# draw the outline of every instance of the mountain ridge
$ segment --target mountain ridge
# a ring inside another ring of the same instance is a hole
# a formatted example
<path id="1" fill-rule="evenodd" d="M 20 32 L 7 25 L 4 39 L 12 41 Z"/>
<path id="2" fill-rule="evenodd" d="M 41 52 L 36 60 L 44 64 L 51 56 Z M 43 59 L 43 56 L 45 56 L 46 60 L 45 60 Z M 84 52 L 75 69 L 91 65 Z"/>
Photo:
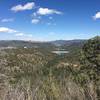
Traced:
<path id="1" fill-rule="evenodd" d="M 70 45 L 74 43 L 81 43 L 87 40 L 76 39 L 74 40 L 62 40 L 48 41 L 33 41 L 19 40 L 0 40 L 0 47 L 4 47 L 13 46 L 17 47 L 15 46 L 19 47 L 23 46 L 21 47 L 25 46 L 32 47 L 30 46 L 37 45 L 42 45 L 40 44 L 45 45 L 51 45 L 58 46 L 67 45 L 65 44 Z"/>

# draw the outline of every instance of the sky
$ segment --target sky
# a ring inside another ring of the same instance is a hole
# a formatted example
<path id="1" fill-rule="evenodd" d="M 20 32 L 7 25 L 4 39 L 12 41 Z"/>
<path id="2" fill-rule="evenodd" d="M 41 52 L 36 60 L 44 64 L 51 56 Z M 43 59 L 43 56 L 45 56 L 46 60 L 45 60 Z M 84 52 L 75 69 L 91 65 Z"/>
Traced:
<path id="1" fill-rule="evenodd" d="M 0 40 L 26 40 L 43 41 L 62 40 L 82 39 L 88 39 L 98 35 L 100 35 L 100 0 L 0 0 Z"/>

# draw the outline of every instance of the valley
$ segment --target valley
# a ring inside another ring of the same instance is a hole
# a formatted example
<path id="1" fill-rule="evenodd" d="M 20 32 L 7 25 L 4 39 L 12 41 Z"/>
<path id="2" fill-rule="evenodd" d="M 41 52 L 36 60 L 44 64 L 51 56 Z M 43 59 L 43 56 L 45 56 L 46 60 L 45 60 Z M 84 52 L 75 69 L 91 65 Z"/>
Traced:
<path id="1" fill-rule="evenodd" d="M 5 42 L 7 41 L 0 42 L 0 94 L 0 99 L 3 100 L 32 100 L 84 100 L 99 100 L 99 90 L 100 83 L 99 76 L 99 69 L 96 68 L 100 66 L 98 66 L 92 69 L 92 66 L 96 66 L 94 63 L 94 65 L 90 63 L 89 67 L 85 61 L 83 57 L 82 59 L 82 51 L 85 45 L 86 44 L 90 41 L 98 41 L 94 43 L 96 43 L 99 47 L 100 41 L 100 37 L 97 37 L 93 40 L 91 39 L 87 41 L 80 41 L 76 42 L 71 41 L 67 43 L 65 43 L 66 41 L 62 43 L 57 42 L 56 44 L 51 42 L 49 43 L 42 43 L 18 41 L 13 41 Z M 94 86 L 98 91 L 97 93 L 96 90 L 92 90 L 94 89 Z M 100 55 L 100 53 L 98 50 L 97 54 Z M 99 63 L 99 57 L 98 59 L 98 65 Z M 83 60 L 85 65 L 83 65 Z M 94 85 L 94 81 L 95 83 L 97 85 Z M 94 70 L 98 70 L 98 72 L 96 71 Z M 89 95 L 88 93 L 89 90 Z"/>

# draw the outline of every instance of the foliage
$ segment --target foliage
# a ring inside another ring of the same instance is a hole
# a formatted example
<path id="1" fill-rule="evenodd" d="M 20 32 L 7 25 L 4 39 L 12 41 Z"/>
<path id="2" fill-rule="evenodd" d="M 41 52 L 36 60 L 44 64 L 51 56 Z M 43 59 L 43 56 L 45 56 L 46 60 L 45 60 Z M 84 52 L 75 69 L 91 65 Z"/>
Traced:
<path id="1" fill-rule="evenodd" d="M 65 44 L 60 48 L 65 48 L 69 47 L 70 52 L 72 53 L 64 55 L 59 55 L 53 54 L 49 51 L 54 49 L 56 47 L 52 46 L 51 47 L 53 48 L 47 47 L 48 44 L 43 45 L 39 48 L 23 48 L 23 47 L 11 49 L 1 50 L 0 53 L 0 99 L 3 100 L 100 100 L 100 69 L 99 71 L 100 65 L 100 37 L 95 37 L 95 38 L 88 40 L 84 45 L 82 49 L 82 51 L 79 42 L 79 46 L 77 49 L 77 45 L 73 46 L 66 46 Z M 79 59 L 80 57 L 80 61 L 79 63 Z M 80 52 L 80 51 L 81 49 L 81 53 Z"/>

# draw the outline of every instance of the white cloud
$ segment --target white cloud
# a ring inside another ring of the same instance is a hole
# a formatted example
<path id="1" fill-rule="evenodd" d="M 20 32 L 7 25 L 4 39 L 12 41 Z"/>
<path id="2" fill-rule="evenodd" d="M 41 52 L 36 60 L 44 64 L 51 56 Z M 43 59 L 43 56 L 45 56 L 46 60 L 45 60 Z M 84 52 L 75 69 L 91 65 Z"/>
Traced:
<path id="1" fill-rule="evenodd" d="M 19 40 L 33 40 L 33 38 L 32 34 L 19 33 L 17 33 L 16 35 L 15 33 L 15 38 Z"/>
<path id="2" fill-rule="evenodd" d="M 38 19 L 32 19 L 32 23 L 35 24 L 39 23 L 40 20 Z"/>
<path id="3" fill-rule="evenodd" d="M 32 37 L 32 34 L 28 34 L 22 33 L 16 33 L 15 36 L 22 37 Z"/>
<path id="4" fill-rule="evenodd" d="M 37 14 L 42 15 L 43 15 L 56 14 L 62 14 L 62 12 L 52 9 L 46 8 L 39 8 L 37 12 Z"/>
<path id="5" fill-rule="evenodd" d="M 2 19 L 1 22 L 11 22 L 15 20 L 12 18 L 8 18 L 10 19 Z"/>
<path id="6" fill-rule="evenodd" d="M 33 39 L 33 35 L 32 34 L 28 34 L 18 31 L 15 30 L 10 28 L 4 27 L 0 27 L 0 33 L 6 33 L 4 34 L 8 33 L 12 33 L 9 35 L 13 36 L 18 39 L 28 40 L 32 40 Z"/>
<path id="7" fill-rule="evenodd" d="M 15 12 L 27 10 L 31 10 L 34 6 L 35 8 L 35 3 L 33 2 L 29 2 L 24 5 L 20 5 L 14 6 L 10 9 Z"/>
<path id="8" fill-rule="evenodd" d="M 24 37 L 28 37 L 32 38 L 33 37 L 32 34 L 24 34 Z"/>
<path id="9" fill-rule="evenodd" d="M 56 23 L 50 23 L 50 22 L 46 24 L 50 26 L 51 25 L 52 26 L 56 26 Z"/>
<path id="10" fill-rule="evenodd" d="M 16 33 L 15 36 L 23 36 L 25 34 L 23 33 Z"/>
<path id="11" fill-rule="evenodd" d="M 16 33 L 17 31 L 16 30 L 5 27 L 0 27 L 0 34 L 1 32 L 4 33 Z"/>
<path id="12" fill-rule="evenodd" d="M 93 17 L 95 20 L 98 19 L 100 19 L 100 12 L 97 12 Z"/>

